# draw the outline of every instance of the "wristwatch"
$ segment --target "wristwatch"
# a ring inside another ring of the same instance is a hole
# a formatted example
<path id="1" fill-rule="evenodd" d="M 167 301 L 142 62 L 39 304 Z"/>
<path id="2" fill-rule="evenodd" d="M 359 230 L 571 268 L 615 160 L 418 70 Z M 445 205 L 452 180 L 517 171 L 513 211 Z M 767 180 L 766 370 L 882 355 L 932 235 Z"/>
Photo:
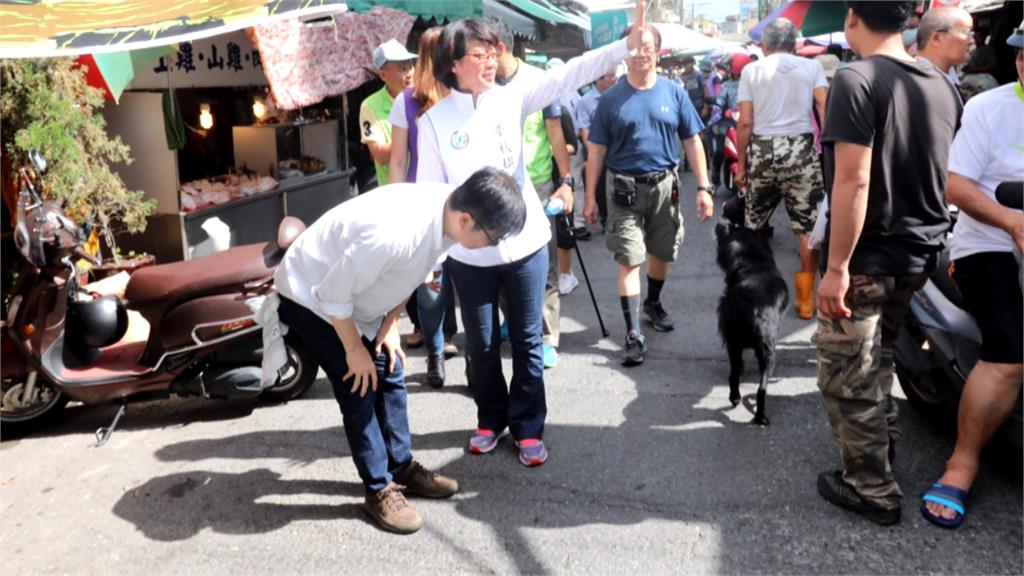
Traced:
<path id="1" fill-rule="evenodd" d="M 562 176 L 559 182 L 559 185 L 567 185 L 574 189 L 575 185 L 575 178 L 571 175 Z"/>
<path id="2" fill-rule="evenodd" d="M 714 194 L 714 188 L 710 186 L 698 186 L 697 188 L 697 192 L 704 191 L 712 195 Z"/>

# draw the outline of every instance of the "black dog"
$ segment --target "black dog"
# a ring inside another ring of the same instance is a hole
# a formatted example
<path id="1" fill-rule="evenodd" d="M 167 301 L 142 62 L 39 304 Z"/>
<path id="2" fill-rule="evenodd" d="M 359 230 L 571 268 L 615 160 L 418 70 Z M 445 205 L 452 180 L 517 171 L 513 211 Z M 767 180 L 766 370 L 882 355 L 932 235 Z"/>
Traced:
<path id="1" fill-rule="evenodd" d="M 725 273 L 725 290 L 718 305 L 719 333 L 728 352 L 730 364 L 729 382 L 731 403 L 734 407 L 740 402 L 739 379 L 743 369 L 742 353 L 745 348 L 753 348 L 758 360 L 760 378 L 754 422 L 766 426 L 769 422 L 765 414 L 765 401 L 767 382 L 775 368 L 775 349 L 781 316 L 789 304 L 788 287 L 776 265 L 771 249 L 760 233 L 721 220 L 716 227 L 717 263 Z"/>

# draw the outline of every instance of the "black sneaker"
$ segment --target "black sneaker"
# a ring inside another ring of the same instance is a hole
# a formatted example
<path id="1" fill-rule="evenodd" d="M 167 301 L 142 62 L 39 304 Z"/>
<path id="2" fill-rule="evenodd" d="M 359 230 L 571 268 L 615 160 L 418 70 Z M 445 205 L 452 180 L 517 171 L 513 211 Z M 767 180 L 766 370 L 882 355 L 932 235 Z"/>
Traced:
<path id="1" fill-rule="evenodd" d="M 644 360 L 644 355 L 646 351 L 646 343 L 644 335 L 633 333 L 629 333 L 626 338 L 625 345 L 625 350 L 621 362 L 623 366 L 630 367 L 636 366 L 642 364 Z"/>
<path id="2" fill-rule="evenodd" d="M 645 301 L 643 307 L 643 315 L 645 320 L 650 323 L 656 331 L 665 332 L 674 330 L 674 323 L 669 315 L 664 309 L 660 302 L 651 302 Z"/>
<path id="3" fill-rule="evenodd" d="M 879 507 L 864 500 L 853 487 L 843 480 L 841 471 L 826 471 L 819 474 L 817 484 L 818 493 L 826 500 L 831 503 L 856 513 L 880 525 L 887 526 L 899 522 L 901 517 L 901 508 L 897 507 L 889 509 Z"/>
<path id="4" fill-rule="evenodd" d="M 573 233 L 575 239 L 583 241 L 589 240 L 592 236 L 592 234 L 588 228 L 584 226 L 579 226 L 574 228 Z"/>

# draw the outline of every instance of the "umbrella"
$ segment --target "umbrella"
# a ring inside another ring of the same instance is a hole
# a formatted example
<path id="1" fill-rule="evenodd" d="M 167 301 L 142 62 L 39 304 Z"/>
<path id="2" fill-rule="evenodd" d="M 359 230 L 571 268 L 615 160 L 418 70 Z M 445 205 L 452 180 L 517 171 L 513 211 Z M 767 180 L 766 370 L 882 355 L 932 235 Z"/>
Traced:
<path id="1" fill-rule="evenodd" d="M 675 56 L 694 55 L 703 54 L 719 47 L 723 42 L 691 29 L 677 24 L 663 23 L 653 23 L 661 35 L 661 53 Z"/>
<path id="2" fill-rule="evenodd" d="M 134 77 L 136 72 L 160 58 L 174 52 L 176 47 L 170 46 L 96 54 L 89 54 L 81 56 L 77 59 L 77 64 L 87 68 L 86 79 L 90 85 L 104 90 L 108 100 L 119 102 L 119 97 Z"/>
<path id="3" fill-rule="evenodd" d="M 850 47 L 843 32 L 836 32 L 832 33 L 823 34 L 806 38 L 806 44 L 822 46 L 827 46 L 833 44 L 841 45 L 845 49 L 849 49 Z"/>
<path id="4" fill-rule="evenodd" d="M 784 17 L 792 21 L 798 30 L 807 36 L 843 30 L 847 11 L 845 3 L 841 2 L 822 0 L 794 0 L 784 4 L 752 28 L 749 34 L 754 40 L 760 40 L 764 29 L 768 23 L 780 17 Z"/>

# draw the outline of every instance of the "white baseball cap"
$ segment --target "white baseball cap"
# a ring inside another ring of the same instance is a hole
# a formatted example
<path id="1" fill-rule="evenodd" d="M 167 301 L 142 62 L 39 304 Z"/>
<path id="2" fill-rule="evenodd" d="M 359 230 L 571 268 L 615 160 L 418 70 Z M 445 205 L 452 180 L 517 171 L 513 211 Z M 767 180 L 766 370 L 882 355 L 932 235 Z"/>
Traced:
<path id="1" fill-rule="evenodd" d="M 373 54 L 373 64 L 376 70 L 380 70 L 386 64 L 393 61 L 398 62 L 413 60 L 418 58 L 417 54 L 411 53 L 400 43 L 395 39 L 391 39 L 377 46 Z"/>

